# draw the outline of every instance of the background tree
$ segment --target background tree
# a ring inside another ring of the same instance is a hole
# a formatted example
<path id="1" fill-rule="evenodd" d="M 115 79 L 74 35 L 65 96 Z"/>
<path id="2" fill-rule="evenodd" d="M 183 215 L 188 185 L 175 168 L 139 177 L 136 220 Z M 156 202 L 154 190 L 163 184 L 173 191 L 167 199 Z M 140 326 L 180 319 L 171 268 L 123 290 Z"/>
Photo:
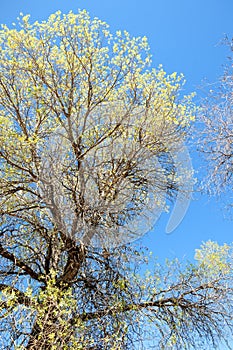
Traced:
<path id="1" fill-rule="evenodd" d="M 205 123 L 200 141 L 201 151 L 205 153 L 207 158 L 208 164 L 207 168 L 209 169 L 208 174 L 207 181 L 205 185 L 210 193 L 220 194 L 227 190 L 230 195 L 230 205 L 232 205 L 233 163 L 233 96 L 232 92 L 233 82 L 232 61 L 233 63 L 232 52 L 233 50 L 232 41 L 228 40 L 226 42 L 230 49 L 229 63 L 225 70 L 225 71 L 216 88 L 212 90 L 210 96 L 204 101 L 201 121 Z"/>
<path id="2" fill-rule="evenodd" d="M 149 330 L 147 319 L 153 325 L 155 342 L 163 349 L 206 345 L 211 340 L 213 345 L 225 333 L 225 323 L 231 327 L 231 262 L 227 260 L 225 252 L 230 247 L 206 246 L 197 257 L 202 263 L 180 270 L 176 264 L 169 265 L 167 271 L 157 266 L 151 276 L 140 279 L 140 262 L 145 260 L 138 250 L 127 244 L 151 226 L 151 219 L 164 204 L 164 194 L 171 199 L 184 189 L 188 174 L 179 174 L 173 157 L 179 149 L 193 116 L 191 97 L 178 98 L 183 79 L 175 74 L 166 75 L 162 68 L 148 70 L 150 59 L 146 38 L 131 38 L 128 33 L 118 31 L 115 36 L 111 35 L 106 24 L 97 19 L 91 20 L 85 10 L 76 14 L 62 15 L 58 12 L 50 16 L 46 22 L 30 24 L 28 15 L 20 19 L 20 31 L 3 26 L 1 33 L 0 111 L 1 127 L 1 225 L 0 238 L 1 272 L 1 329 L 3 349 L 131 349 L 143 343 Z M 213 256 L 218 257 L 217 264 L 213 262 Z"/>

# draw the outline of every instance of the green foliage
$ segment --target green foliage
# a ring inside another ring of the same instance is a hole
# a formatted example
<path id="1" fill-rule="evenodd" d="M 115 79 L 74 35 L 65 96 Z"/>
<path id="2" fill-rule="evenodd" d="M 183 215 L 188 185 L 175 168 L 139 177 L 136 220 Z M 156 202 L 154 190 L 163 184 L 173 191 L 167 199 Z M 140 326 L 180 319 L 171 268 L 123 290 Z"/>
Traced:
<path id="1" fill-rule="evenodd" d="M 201 248 L 196 250 L 195 259 L 199 262 L 200 266 L 201 269 L 206 270 L 206 274 L 209 275 L 216 275 L 225 274 L 229 273 L 229 269 L 230 267 L 229 263 L 232 259 L 232 249 L 229 245 L 225 244 L 221 246 L 216 242 L 210 241 L 208 241 L 202 245 Z"/>

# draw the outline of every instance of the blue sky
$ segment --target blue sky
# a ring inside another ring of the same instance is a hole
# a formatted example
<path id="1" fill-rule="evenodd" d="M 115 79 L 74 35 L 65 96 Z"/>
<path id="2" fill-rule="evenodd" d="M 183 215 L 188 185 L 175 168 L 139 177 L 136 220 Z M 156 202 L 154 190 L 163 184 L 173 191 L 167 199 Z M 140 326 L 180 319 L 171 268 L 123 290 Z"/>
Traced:
<path id="1" fill-rule="evenodd" d="M 205 79 L 210 82 L 215 82 L 222 71 L 228 53 L 226 48 L 219 43 L 227 34 L 230 38 L 233 34 L 233 0 L 146 0 L 142 1 L 136 0 L 120 0 L 116 1 L 102 0 L 96 1 L 92 0 L 42 0 L 38 1 L 20 0 L 1 0 L 0 17 L 0 23 L 12 24 L 21 11 L 25 14 L 31 13 L 32 20 L 39 20 L 46 19 L 48 15 L 58 10 L 65 12 L 85 8 L 92 16 L 96 16 L 110 24 L 112 31 L 119 29 L 125 29 L 135 36 L 147 36 L 149 41 L 153 58 L 153 65 L 163 64 L 165 70 L 169 73 L 175 71 L 184 73 L 187 81 L 184 92 L 198 91 Z M 220 208 L 224 203 L 211 199 L 205 196 L 201 197 L 195 194 L 188 211 L 180 226 L 171 234 L 167 235 L 165 231 L 168 215 L 164 214 L 156 224 L 155 229 L 145 236 L 142 243 L 147 245 L 161 259 L 168 257 L 183 257 L 192 258 L 195 248 L 199 247 L 202 241 L 210 239 L 219 241 L 220 243 L 233 241 L 233 221 L 224 220 L 224 216 Z M 194 168 L 198 167 L 199 161 L 195 155 L 193 160 Z"/>

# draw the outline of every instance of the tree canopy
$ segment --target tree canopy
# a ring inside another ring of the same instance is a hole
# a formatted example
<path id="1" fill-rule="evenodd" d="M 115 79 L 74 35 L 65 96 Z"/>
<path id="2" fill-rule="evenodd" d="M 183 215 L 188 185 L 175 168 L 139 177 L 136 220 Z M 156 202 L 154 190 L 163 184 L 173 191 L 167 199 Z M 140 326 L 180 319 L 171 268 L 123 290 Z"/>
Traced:
<path id="1" fill-rule="evenodd" d="M 3 130 L 1 139 L 3 160 L 2 171 L 4 191 L 9 194 L 7 201 L 4 201 L 4 212 L 19 210 L 24 216 L 24 208 L 28 208 L 26 216 L 37 216 L 38 209 L 48 216 L 45 207 L 49 209 L 50 214 L 49 222 L 56 220 L 57 225 L 66 235 L 73 236 L 87 243 L 91 240 L 93 245 L 112 240 L 118 236 L 121 243 L 137 236 L 137 224 L 133 225 L 132 217 L 142 217 L 143 211 L 146 218 L 158 208 L 164 204 L 162 196 L 166 190 L 171 197 L 179 185 L 182 189 L 181 179 L 175 178 L 174 161 L 170 155 L 175 153 L 184 138 L 185 130 L 193 116 L 192 104 L 188 96 L 182 101 L 178 99 L 178 92 L 182 84 L 182 77 L 178 77 L 175 73 L 169 76 L 161 69 L 146 69 L 150 62 L 150 56 L 146 38 L 131 38 L 127 32 L 117 32 L 115 36 L 111 35 L 106 24 L 95 18 L 92 22 L 86 12 L 82 11 L 77 15 L 70 13 L 62 17 L 59 12 L 50 16 L 47 22 L 30 24 L 28 16 L 22 18 L 21 31 L 3 28 L 1 38 L 2 43 L 1 58 L 2 73 L 0 82 Z M 35 201 L 40 202 L 34 209 Z M 144 226 L 148 226 L 145 219 Z"/>

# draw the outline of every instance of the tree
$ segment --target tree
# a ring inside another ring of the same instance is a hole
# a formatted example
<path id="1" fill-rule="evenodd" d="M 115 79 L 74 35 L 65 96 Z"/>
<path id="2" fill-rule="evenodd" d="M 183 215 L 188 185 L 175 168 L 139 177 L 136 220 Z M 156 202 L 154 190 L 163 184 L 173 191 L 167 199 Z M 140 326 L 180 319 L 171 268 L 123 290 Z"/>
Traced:
<path id="1" fill-rule="evenodd" d="M 156 341 L 162 349 L 200 346 L 211 340 L 213 344 L 224 334 L 226 323 L 231 328 L 231 261 L 226 258 L 225 250 L 230 251 L 229 247 L 220 247 L 209 244 L 198 253 L 199 264 L 182 269 L 175 263 L 169 265 L 167 271 L 156 265 L 152 275 L 141 279 L 140 263 L 146 259 L 130 242 L 151 226 L 151 220 L 157 209 L 164 207 L 164 195 L 171 200 L 180 192 L 185 191 L 185 183 L 176 166 L 175 154 L 180 148 L 193 117 L 193 107 L 190 96 L 178 98 L 183 79 L 175 74 L 166 75 L 161 67 L 149 70 L 150 57 L 146 38 L 131 38 L 127 32 L 116 32 L 115 36 L 111 35 L 106 24 L 97 19 L 91 20 L 85 10 L 76 14 L 70 13 L 62 16 L 60 12 L 51 15 L 46 22 L 30 24 L 28 15 L 20 19 L 20 30 L 3 27 L 0 35 L 1 47 L 0 100 L 1 112 L 1 229 L 0 233 L 1 277 L 1 329 L 3 349 L 131 349 L 142 343 L 149 331 L 149 320 L 153 326 Z M 213 264 L 213 256 L 219 259 Z"/>
<path id="2" fill-rule="evenodd" d="M 200 139 L 201 151 L 206 154 L 207 158 L 209 172 L 205 186 L 210 193 L 219 194 L 223 193 L 223 191 L 228 191 L 228 195 L 232 193 L 233 185 L 233 132 L 233 101 L 232 88 L 233 84 L 232 61 L 233 60 L 232 55 L 233 47 L 231 42 L 227 39 L 227 44 L 230 49 L 229 64 L 226 68 L 224 73 L 216 90 L 211 90 L 210 96 L 204 101 L 201 116 L 201 120 L 203 124 L 202 135 Z M 232 196 L 230 204 L 232 206 Z"/>

